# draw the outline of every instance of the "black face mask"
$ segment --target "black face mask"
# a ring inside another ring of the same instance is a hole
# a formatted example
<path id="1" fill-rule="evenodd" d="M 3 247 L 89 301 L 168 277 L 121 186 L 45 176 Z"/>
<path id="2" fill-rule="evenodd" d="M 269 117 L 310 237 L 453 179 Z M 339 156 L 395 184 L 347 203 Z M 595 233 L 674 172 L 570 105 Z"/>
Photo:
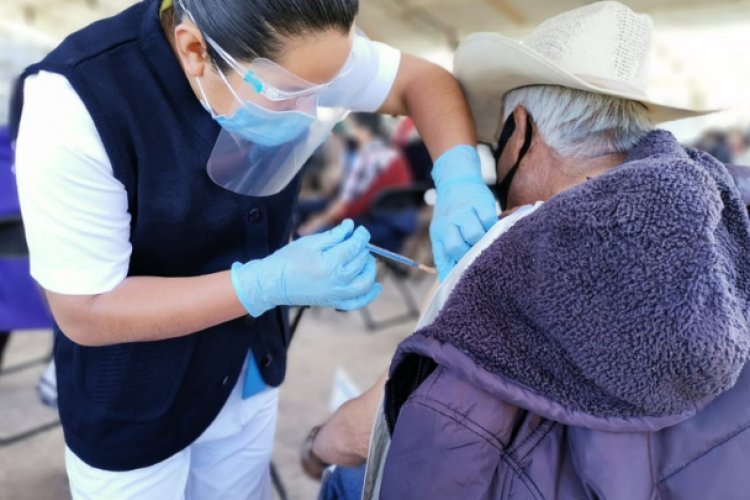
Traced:
<path id="1" fill-rule="evenodd" d="M 498 180 L 497 186 L 498 200 L 501 206 L 502 210 L 507 210 L 509 193 L 511 185 L 521 162 L 530 149 L 533 133 L 533 128 L 530 119 L 527 119 L 527 128 L 524 142 L 516 162 L 502 181 Z M 504 126 L 496 147 L 493 152 L 496 167 L 508 142 L 516 130 L 514 116 L 510 115 Z"/>

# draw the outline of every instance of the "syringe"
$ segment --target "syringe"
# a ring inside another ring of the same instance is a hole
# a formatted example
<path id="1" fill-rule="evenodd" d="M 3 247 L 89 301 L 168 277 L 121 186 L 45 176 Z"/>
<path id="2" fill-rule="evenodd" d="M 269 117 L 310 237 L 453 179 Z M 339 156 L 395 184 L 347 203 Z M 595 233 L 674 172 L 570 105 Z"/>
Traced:
<path id="1" fill-rule="evenodd" d="M 424 272 L 432 274 L 437 274 L 436 269 L 417 262 L 413 260 L 401 255 L 368 243 L 367 247 L 370 252 L 376 255 L 407 266 L 418 269 Z"/>

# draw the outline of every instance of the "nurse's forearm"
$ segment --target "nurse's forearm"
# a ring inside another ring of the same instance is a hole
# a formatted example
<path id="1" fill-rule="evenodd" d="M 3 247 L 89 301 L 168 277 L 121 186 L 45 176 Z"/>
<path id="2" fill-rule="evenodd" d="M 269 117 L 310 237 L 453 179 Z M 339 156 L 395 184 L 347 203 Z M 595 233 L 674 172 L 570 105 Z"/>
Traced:
<path id="1" fill-rule="evenodd" d="M 92 296 L 76 296 L 56 294 L 48 291 L 47 295 L 52 311 L 59 326 L 71 340 L 81 345 L 98 346 L 129 342 L 153 341 L 185 336 L 248 314 L 237 298 L 233 289 L 229 271 L 216 274 L 187 278 L 130 277 L 109 293 Z"/>
<path id="2" fill-rule="evenodd" d="M 433 158 L 436 159 L 446 151 L 458 145 L 476 145 L 477 140 L 474 122 L 463 92 L 458 82 L 449 72 L 438 66 L 413 56 L 404 55 L 393 90 L 380 112 L 387 114 L 412 116 L 421 135 Z"/>

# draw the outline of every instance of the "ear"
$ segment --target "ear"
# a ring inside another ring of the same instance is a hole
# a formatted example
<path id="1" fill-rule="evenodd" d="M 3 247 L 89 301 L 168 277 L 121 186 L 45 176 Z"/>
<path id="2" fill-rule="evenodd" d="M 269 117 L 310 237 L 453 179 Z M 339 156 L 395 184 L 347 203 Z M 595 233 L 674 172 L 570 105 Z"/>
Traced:
<path id="1" fill-rule="evenodd" d="M 515 159 L 518 156 L 525 142 L 528 124 L 531 118 L 527 110 L 523 107 L 519 105 L 514 110 L 512 114 L 515 125 L 515 130 L 506 148 L 512 152 Z"/>
<path id="2" fill-rule="evenodd" d="M 205 71 L 210 68 L 206 47 L 203 37 L 200 31 L 191 21 L 183 21 L 175 27 L 174 34 L 174 42 L 175 50 L 182 64 L 184 71 L 189 78 L 200 77 L 204 76 Z"/>
<path id="3" fill-rule="evenodd" d="M 514 109 L 513 114 L 515 125 L 516 132 L 520 132 L 520 138 L 522 142 L 527 130 L 528 123 L 531 119 L 529 114 L 527 110 L 523 107 L 519 105 Z"/>

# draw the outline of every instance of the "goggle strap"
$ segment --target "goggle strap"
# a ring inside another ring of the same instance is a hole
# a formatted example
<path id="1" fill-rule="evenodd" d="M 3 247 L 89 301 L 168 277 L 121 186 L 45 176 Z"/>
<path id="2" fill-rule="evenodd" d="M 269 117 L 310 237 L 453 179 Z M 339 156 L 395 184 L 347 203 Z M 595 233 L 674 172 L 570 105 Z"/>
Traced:
<path id="1" fill-rule="evenodd" d="M 244 77 L 244 73 L 245 71 L 239 63 L 213 40 L 212 38 L 207 35 L 204 35 L 207 41 L 212 47 L 227 64 L 235 71 L 241 76 Z"/>
<path id="2" fill-rule="evenodd" d="M 200 92 L 204 105 L 211 114 L 213 118 L 217 116 L 214 110 L 209 101 L 202 85 L 200 77 L 196 77 L 196 82 Z"/>

